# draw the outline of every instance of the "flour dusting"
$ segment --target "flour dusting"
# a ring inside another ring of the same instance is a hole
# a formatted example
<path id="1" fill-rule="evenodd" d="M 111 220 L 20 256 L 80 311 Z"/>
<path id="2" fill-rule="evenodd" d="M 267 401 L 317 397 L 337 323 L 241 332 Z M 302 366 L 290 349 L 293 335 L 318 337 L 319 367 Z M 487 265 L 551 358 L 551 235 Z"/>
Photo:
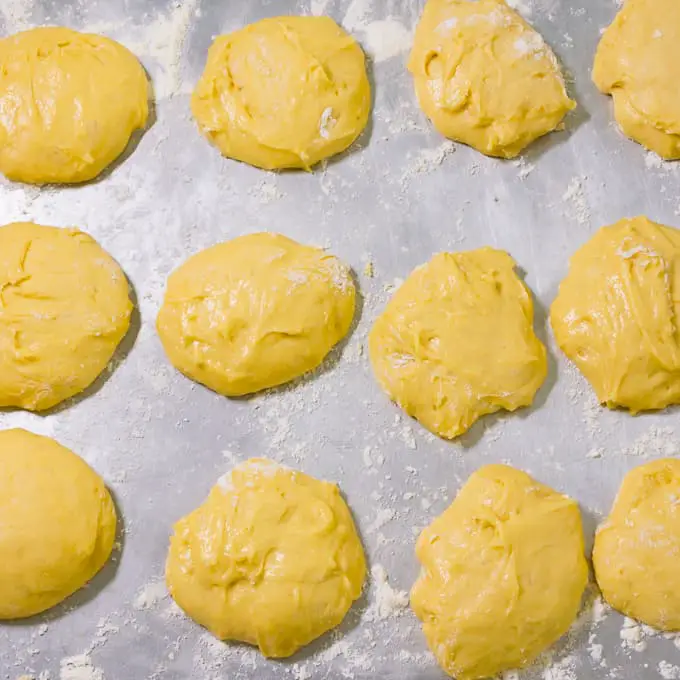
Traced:
<path id="1" fill-rule="evenodd" d="M 31 27 L 31 16 L 33 9 L 35 0 L 3 0 L 0 4 L 0 15 L 4 22 L 6 33 L 14 33 Z"/>
<path id="2" fill-rule="evenodd" d="M 412 33 L 397 20 L 392 17 L 371 22 L 355 30 L 360 30 L 362 34 L 362 43 L 375 62 L 380 63 L 398 56 L 407 52 L 412 44 Z"/>
<path id="3" fill-rule="evenodd" d="M 369 609 L 366 616 L 368 621 L 384 620 L 394 616 L 401 616 L 408 607 L 409 599 L 407 592 L 403 590 L 396 590 L 389 584 L 388 579 L 387 572 L 381 564 L 375 564 L 371 569 L 372 589 L 374 596 L 374 600 Z"/>
<path id="4" fill-rule="evenodd" d="M 579 224 L 586 225 L 590 223 L 590 211 L 584 190 L 584 186 L 588 178 L 585 176 L 574 176 L 571 180 L 562 196 L 562 202 L 571 203 L 573 212 Z"/>
<path id="5" fill-rule="evenodd" d="M 447 140 L 434 149 L 423 149 L 417 153 L 410 164 L 401 176 L 400 182 L 402 186 L 406 185 L 415 177 L 419 175 L 431 173 L 444 163 L 445 160 L 456 151 L 456 146 L 454 142 Z"/>
<path id="6" fill-rule="evenodd" d="M 134 610 L 147 610 L 152 608 L 168 596 L 167 588 L 164 581 L 156 581 L 145 585 L 137 594 L 133 603 Z"/>
<path id="7" fill-rule="evenodd" d="M 59 680 L 106 680 L 103 671 L 99 668 L 93 665 L 91 658 L 86 653 L 64 658 L 60 661 L 60 667 Z"/>
<path id="8" fill-rule="evenodd" d="M 370 0 L 352 0 L 346 11 L 342 24 L 348 31 L 359 34 L 359 38 L 367 51 L 376 63 L 386 61 L 406 52 L 410 49 L 412 42 L 412 31 L 403 25 L 397 18 L 390 16 L 371 20 L 369 16 L 373 13 L 374 8 Z"/>

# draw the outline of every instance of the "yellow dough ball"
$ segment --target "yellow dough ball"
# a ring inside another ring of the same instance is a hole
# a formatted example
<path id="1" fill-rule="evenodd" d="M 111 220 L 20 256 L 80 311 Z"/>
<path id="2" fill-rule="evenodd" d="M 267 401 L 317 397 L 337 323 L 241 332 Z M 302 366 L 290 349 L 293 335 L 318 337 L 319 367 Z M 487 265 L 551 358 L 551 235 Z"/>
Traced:
<path id="1" fill-rule="evenodd" d="M 417 28 L 408 66 L 414 78 L 415 87 L 420 106 L 439 132 L 449 138 L 469 145 L 490 156 L 513 158 L 535 139 L 557 128 L 568 111 L 577 106 L 566 93 L 564 80 L 554 54 L 538 33 L 502 0 L 427 0 Z"/>
<path id="2" fill-rule="evenodd" d="M 286 657 L 340 623 L 354 601 L 360 596 L 366 573 L 365 557 L 351 515 L 336 486 L 278 465 L 266 459 L 250 459 L 220 479 L 203 505 L 175 524 L 166 567 L 166 578 L 171 595 L 187 614 L 219 638 L 250 643 L 258 646 L 262 654 L 269 657 Z"/>
<path id="3" fill-rule="evenodd" d="M 505 670 L 526 666 L 567 631 L 577 614 L 588 578 L 580 513 L 576 502 L 539 483 L 523 472 L 503 465 L 490 465 L 481 468 L 470 477 L 451 505 L 419 535 L 415 554 L 423 567 L 411 593 L 411 606 L 422 623 L 428 644 L 443 669 L 458 680 L 489 678 Z"/>
<path id="4" fill-rule="evenodd" d="M 75 229 L 41 226 L 31 223 L 16 223 L 0 227 L 0 407 L 19 407 L 34 411 L 45 410 L 82 391 L 92 383 L 106 367 L 128 329 L 132 307 L 126 277 L 114 260 L 88 235 Z"/>
<path id="5" fill-rule="evenodd" d="M 636 217 L 602 228 L 572 256 L 568 275 L 561 283 L 558 295 L 551 308 L 551 322 L 559 347 L 578 367 L 591 384 L 600 402 L 610 407 L 625 407 L 634 412 L 663 408 L 680 400 L 680 231 L 652 222 L 645 217 Z"/>
<path id="6" fill-rule="evenodd" d="M 10 179 L 35 184 L 84 182 L 97 176 L 123 152 L 134 130 L 145 127 L 148 115 L 148 82 L 143 68 L 134 55 L 121 45 L 103 36 L 79 33 L 70 29 L 53 27 L 32 29 L 0 40 L 0 161 L 0 171 Z"/>
<path id="7" fill-rule="evenodd" d="M 264 19 L 232 33 L 217 38 L 209 50 L 206 66 L 192 97 L 192 111 L 201 131 L 225 156 L 265 169 L 296 168 L 309 169 L 321 160 L 345 150 L 360 134 L 368 121 L 371 99 L 363 52 L 357 43 L 330 18 L 322 16 L 287 16 Z"/>
<path id="8" fill-rule="evenodd" d="M 680 484 L 680 459 L 661 459 L 639 466 L 628 473 L 624 479 L 608 518 L 597 530 L 593 552 L 593 564 L 598 585 L 606 601 L 613 607 L 628 616 L 661 630 L 670 631 L 680 630 Z"/>
<path id="9" fill-rule="evenodd" d="M 511 411 L 530 404 L 547 374 L 546 350 L 533 331 L 533 304 L 528 290 L 514 272 L 515 263 L 507 253 L 489 248 L 474 251 L 437 254 L 426 264 L 415 269 L 394 295 L 370 332 L 369 339 L 370 358 L 376 378 L 388 395 L 408 413 L 433 432 L 445 438 L 454 438 L 465 432 L 481 416 L 503 409 Z"/>
<path id="10" fill-rule="evenodd" d="M 678 85 L 680 78 L 680 4 L 675 0 L 626 0 L 624 6 L 604 33 L 597 50 L 593 68 L 593 79 L 600 91 L 613 97 L 615 117 L 625 135 L 667 159 L 680 159 L 680 92 Z"/>
<path id="11" fill-rule="evenodd" d="M 116 526 L 116 513 L 112 499 L 102 480 L 80 457 L 51 439 L 33 434 L 21 429 L 0 431 L 0 565 L 0 619 L 15 619 L 31 616 L 52 607 L 82 587 L 104 566 L 113 548 Z"/>
<path id="12" fill-rule="evenodd" d="M 270 233 L 258 233 L 240 237 L 204 250 L 190 258 L 169 277 L 164 303 L 157 318 L 157 328 L 167 355 L 174 366 L 189 377 L 226 396 L 237 396 L 252 393 L 287 382 L 317 367 L 336 343 L 348 333 L 354 315 L 356 290 L 349 269 L 336 258 L 319 249 L 302 245 L 281 235 Z"/>

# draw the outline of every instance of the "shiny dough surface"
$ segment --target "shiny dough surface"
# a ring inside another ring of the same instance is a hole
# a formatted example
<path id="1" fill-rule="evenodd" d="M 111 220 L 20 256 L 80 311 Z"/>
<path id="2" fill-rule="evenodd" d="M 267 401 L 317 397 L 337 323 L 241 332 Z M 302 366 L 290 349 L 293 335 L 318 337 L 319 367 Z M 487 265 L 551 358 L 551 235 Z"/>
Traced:
<path id="1" fill-rule="evenodd" d="M 88 235 L 75 229 L 42 226 L 31 223 L 15 223 L 0 227 L 0 407 L 19 407 L 35 411 L 48 409 L 87 388 L 104 370 L 129 327 L 132 308 L 127 280 L 117 263 Z"/>
<path id="2" fill-rule="evenodd" d="M 603 93 L 612 95 L 616 120 L 626 135 L 666 159 L 680 158 L 680 54 L 680 4 L 675 0 L 627 0 L 613 22 L 603 34 L 596 53 L 593 69 L 593 81 Z"/>
<path id="3" fill-rule="evenodd" d="M 351 515 L 336 485 L 318 480 L 265 459 L 251 459 L 235 468 L 218 482 L 202 506 L 175 524 L 167 562 L 166 577 L 171 595 L 189 615 L 219 638 L 256 644 L 267 657 L 286 657 L 340 623 L 352 604 L 361 593 L 366 573 L 365 557 Z"/>
<path id="4" fill-rule="evenodd" d="M 142 64 L 125 47 L 103 36 L 80 33 L 66 28 L 50 27 L 33 29 L 0 39 L 0 171 L 10 179 L 28 183 L 79 183 L 95 178 L 123 152 L 133 131 L 147 125 L 149 86 Z"/>
<path id="5" fill-rule="evenodd" d="M 165 298 L 157 320 L 157 327 L 166 352 L 173 365 L 189 377 L 224 395 L 235 396 L 251 393 L 287 382 L 317 367 L 335 344 L 348 332 L 354 316 L 356 290 L 349 269 L 336 258 L 319 249 L 302 245 L 284 236 L 271 233 L 258 233 L 239 237 L 207 249 L 190 258 L 169 277 Z"/>
<path id="6" fill-rule="evenodd" d="M 507 253 L 489 248 L 472 251 L 437 254 L 426 264 L 415 269 L 394 295 L 369 334 L 369 353 L 374 372 L 383 389 L 408 413 L 433 432 L 445 438 L 453 438 L 465 432 L 481 416 L 503 409 L 511 411 L 530 404 L 547 374 L 546 350 L 533 331 L 533 305 L 529 291 L 514 272 L 515 263 Z"/>
<path id="7" fill-rule="evenodd" d="M 537 32 L 502 0 L 428 0 L 417 27 L 408 66 L 412 74 L 420 106 L 439 132 L 448 138 L 465 143 L 490 156 L 512 158 L 535 139 L 557 128 L 568 111 L 576 106 L 568 96 L 560 68 L 552 51 Z"/>
<path id="8" fill-rule="evenodd" d="M 680 631 L 680 505 L 680 459 L 660 459 L 636 467 L 625 476 L 608 518 L 598 529 L 594 542 L 593 563 L 598 584 L 606 601 L 613 607 L 627 616 L 664 631 Z"/>
<path id="9" fill-rule="evenodd" d="M 86 584 L 106 564 L 113 547 L 116 528 L 116 513 L 112 499 L 102 480 L 80 457 L 51 439 L 18 429 L 0 431 L 0 576 L 0 619 L 14 619 L 32 616 L 57 604 Z"/>
<path id="10" fill-rule="evenodd" d="M 416 555 L 422 566 L 420 574 L 411 591 L 411 606 L 422 623 L 428 644 L 443 669 L 458 680 L 473 680 L 495 676 L 502 671 L 525 666 L 566 632 L 577 615 L 588 578 L 580 513 L 575 501 L 539 483 L 523 472 L 503 465 L 487 465 L 471 475 L 452 504 L 421 533 L 416 543 Z"/>
<path id="11" fill-rule="evenodd" d="M 192 97 L 192 111 L 201 131 L 217 146 L 223 155 L 264 169 L 299 168 L 309 169 L 321 160 L 345 150 L 360 134 L 368 121 L 371 99 L 363 52 L 357 43 L 329 17 L 284 16 L 264 19 L 227 35 L 219 36 L 209 50 L 206 66 Z"/>
<path id="12" fill-rule="evenodd" d="M 590 382 L 600 402 L 610 407 L 626 407 L 634 413 L 680 403 L 680 230 L 658 224 L 641 216 L 623 220 L 601 229 L 572 256 L 568 273 L 551 308 L 551 323 L 559 346 Z"/>

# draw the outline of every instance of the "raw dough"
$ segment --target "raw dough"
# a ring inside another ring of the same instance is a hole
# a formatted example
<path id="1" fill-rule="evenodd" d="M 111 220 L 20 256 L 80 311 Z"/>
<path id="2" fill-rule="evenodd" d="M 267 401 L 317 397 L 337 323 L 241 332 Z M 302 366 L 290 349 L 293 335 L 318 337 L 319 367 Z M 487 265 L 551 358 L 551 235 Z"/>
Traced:
<path id="1" fill-rule="evenodd" d="M 566 114 L 577 105 L 567 95 L 561 71 L 552 51 L 539 34 L 501 0 L 428 0 L 417 28 L 408 66 L 413 76 L 420 106 L 440 133 L 452 139 L 467 144 L 488 155 L 511 158 L 537 138 L 557 128 Z"/>
<path id="2" fill-rule="evenodd" d="M 369 334 L 369 352 L 375 375 L 385 391 L 410 415 L 416 418 L 427 428 L 445 438 L 453 438 L 465 432 L 479 417 L 503 409 L 511 411 L 530 404 L 547 374 L 546 350 L 533 332 L 533 305 L 529 292 L 514 272 L 515 263 L 507 253 L 489 248 L 474 251 L 436 254 L 427 264 L 417 268 L 395 294 Z"/>
<path id="3" fill-rule="evenodd" d="M 103 36 L 79 33 L 70 29 L 53 27 L 32 29 L 0 40 L 0 171 L 10 179 L 35 184 L 84 182 L 95 177 L 124 151 L 134 130 L 145 127 L 148 114 L 148 82 L 142 65 L 125 47 Z"/>
<path id="4" fill-rule="evenodd" d="M 660 630 L 671 631 L 680 630 L 680 505 L 680 459 L 661 459 L 639 466 L 628 473 L 624 479 L 609 516 L 596 533 L 593 552 L 593 563 L 598 584 L 606 601 L 613 607 L 626 615 Z"/>
<path id="5" fill-rule="evenodd" d="M 171 595 L 188 614 L 218 637 L 257 645 L 266 657 L 286 657 L 340 623 L 352 604 L 361 594 L 366 572 L 365 558 L 351 515 L 336 486 L 280 466 L 266 459 L 251 459 L 235 468 L 218 482 L 203 505 L 175 525 L 166 567 L 166 578 Z"/>
<path id="6" fill-rule="evenodd" d="M 0 407 L 14 406 L 36 411 L 48 409 L 87 388 L 106 367 L 128 329 L 132 307 L 126 277 L 113 259 L 88 235 L 75 229 L 40 226 L 32 223 L 15 223 L 0 227 Z"/>
<path id="7" fill-rule="evenodd" d="M 364 55 L 358 44 L 329 17 L 290 16 L 264 19 L 230 34 L 218 37 L 210 48 L 205 69 L 192 97 L 192 111 L 201 130 L 219 149 L 223 155 L 266 169 L 293 168 L 309 169 L 321 160 L 345 150 L 360 134 L 368 121 L 371 99 L 370 88 L 366 73 Z"/>
<path id="8" fill-rule="evenodd" d="M 449 508 L 422 532 L 416 544 L 416 554 L 423 567 L 411 593 L 411 606 L 421 622 L 429 645 L 443 669 L 458 680 L 472 680 L 492 677 L 504 670 L 526 666 L 567 631 L 577 614 L 588 577 L 584 548 L 580 513 L 576 502 L 539 483 L 523 472 L 503 465 L 490 465 L 481 468 L 470 477 Z"/>
<path id="9" fill-rule="evenodd" d="M 116 526 L 116 513 L 111 497 L 102 480 L 80 457 L 51 439 L 33 434 L 21 429 L 0 431 L 0 577 L 0 619 L 13 619 L 31 616 L 54 606 L 83 586 L 104 566 L 113 548 Z"/>
<path id="10" fill-rule="evenodd" d="M 610 407 L 625 407 L 634 412 L 660 408 L 680 402 L 680 231 L 650 221 L 645 217 L 635 217 L 601 229 L 571 258 L 569 273 L 560 286 L 558 295 L 551 308 L 551 323 L 559 346 L 590 382 L 600 401 Z"/>
<path id="11" fill-rule="evenodd" d="M 605 31 L 598 47 L 593 68 L 593 79 L 600 91 L 613 96 L 616 120 L 626 135 L 666 159 L 680 159 L 680 59 L 677 51 L 680 41 L 680 4 L 675 0 L 627 0 L 612 24 Z"/>
<path id="12" fill-rule="evenodd" d="M 163 305 L 158 316 L 157 327 L 165 349 L 173 365 L 189 377 L 224 395 L 235 396 L 251 393 L 287 382 L 317 367 L 331 349 L 349 330 L 355 310 L 355 289 L 349 269 L 336 258 L 318 249 L 302 245 L 281 235 L 270 233 L 258 233 L 240 237 L 207 249 L 193 256 L 170 276 Z"/>

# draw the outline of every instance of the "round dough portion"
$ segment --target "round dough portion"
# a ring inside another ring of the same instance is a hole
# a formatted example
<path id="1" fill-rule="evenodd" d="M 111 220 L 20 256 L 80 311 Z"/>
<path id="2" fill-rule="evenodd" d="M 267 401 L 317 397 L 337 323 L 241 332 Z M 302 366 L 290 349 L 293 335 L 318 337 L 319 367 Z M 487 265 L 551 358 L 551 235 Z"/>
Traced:
<path id="1" fill-rule="evenodd" d="M 508 158 L 516 157 L 530 142 L 558 127 L 564 116 L 577 105 L 567 95 L 564 80 L 553 52 L 540 35 L 502 0 L 428 0 L 416 30 L 408 67 L 414 78 L 416 92 L 421 108 L 441 134 L 453 140 L 465 143 L 487 155 Z"/>
<path id="2" fill-rule="evenodd" d="M 611 408 L 626 407 L 634 413 L 680 403 L 680 230 L 654 223 L 644 217 L 636 217 L 602 228 L 572 256 L 568 275 L 560 285 L 559 292 L 551 308 L 551 322 L 559 347 L 577 366 L 593 387 L 600 402 Z"/>
<path id="3" fill-rule="evenodd" d="M 281 235 L 270 233 L 259 233 L 236 238 L 202 251 L 188 260 L 169 277 L 165 299 L 157 320 L 158 331 L 166 352 L 174 366 L 189 377 L 226 396 L 240 396 L 285 383 L 319 366 L 332 347 L 347 334 L 353 320 L 356 292 L 349 269 L 336 258 L 319 249 L 302 245 Z"/>
<path id="4" fill-rule="evenodd" d="M 57 604 L 82 587 L 104 566 L 112 551 L 116 528 L 116 513 L 112 499 L 101 478 L 78 456 L 50 438 L 33 434 L 21 429 L 0 431 L 0 586 L 0 619 L 14 619 L 32 616 Z"/>
<path id="5" fill-rule="evenodd" d="M 606 601 L 613 607 L 627 616 L 664 631 L 680 631 L 680 505 L 680 459 L 661 459 L 636 467 L 625 476 L 608 518 L 597 530 L 593 550 L 593 563 L 598 584 Z"/>
<path id="6" fill-rule="evenodd" d="M 286 657 L 340 623 L 354 601 L 360 596 L 366 573 L 365 557 L 351 515 L 336 485 L 318 480 L 265 459 L 250 459 L 220 479 L 203 505 L 175 524 L 166 567 L 166 578 L 171 595 L 187 614 L 219 638 L 246 642 L 258 646 L 262 654 L 269 657 Z"/>
<path id="7" fill-rule="evenodd" d="M 677 85 L 680 80 L 680 59 L 677 51 L 680 40 L 680 4 L 674 0 L 626 0 L 625 4 L 601 38 L 594 61 L 593 80 L 600 91 L 613 97 L 615 117 L 624 134 L 666 159 L 680 159 L 680 92 Z"/>
<path id="8" fill-rule="evenodd" d="M 422 566 L 420 574 L 411 591 L 411 606 L 420 620 L 429 646 L 443 669 L 458 680 L 473 680 L 493 677 L 505 670 L 526 666 L 567 631 L 577 614 L 588 578 L 580 513 L 576 502 L 539 483 L 523 472 L 503 465 L 490 465 L 481 468 L 470 477 L 452 504 L 421 533 L 416 543 L 416 555 Z"/>
<path id="9" fill-rule="evenodd" d="M 230 34 L 218 37 L 209 50 L 206 66 L 192 96 L 192 111 L 201 131 L 226 156 L 264 169 L 303 168 L 308 170 L 319 161 L 345 150 L 360 134 L 368 121 L 371 99 L 363 52 L 357 43 L 329 17 L 285 16 L 264 19 Z"/>
<path id="10" fill-rule="evenodd" d="M 0 117 L 0 171 L 10 179 L 33 184 L 85 182 L 97 176 L 124 151 L 133 132 L 147 123 L 149 87 L 144 69 L 135 56 L 120 44 L 102 36 L 81 33 L 65 28 L 35 28 L 0 40 L 0 108 L 4 114 Z"/>
<path id="11" fill-rule="evenodd" d="M 0 407 L 19 407 L 34 411 L 49 409 L 88 387 L 104 370 L 128 329 L 132 309 L 126 277 L 115 261 L 88 235 L 75 229 L 41 226 L 31 223 L 15 223 L 0 227 Z"/>
<path id="12" fill-rule="evenodd" d="M 511 411 L 530 404 L 547 374 L 546 350 L 533 331 L 533 304 L 528 290 L 514 272 L 515 262 L 507 253 L 489 248 L 474 251 L 437 254 L 426 264 L 415 269 L 394 295 L 370 332 L 369 339 L 370 358 L 376 378 L 390 397 L 432 432 L 449 439 L 461 435 L 481 416 L 503 409 Z"/>

